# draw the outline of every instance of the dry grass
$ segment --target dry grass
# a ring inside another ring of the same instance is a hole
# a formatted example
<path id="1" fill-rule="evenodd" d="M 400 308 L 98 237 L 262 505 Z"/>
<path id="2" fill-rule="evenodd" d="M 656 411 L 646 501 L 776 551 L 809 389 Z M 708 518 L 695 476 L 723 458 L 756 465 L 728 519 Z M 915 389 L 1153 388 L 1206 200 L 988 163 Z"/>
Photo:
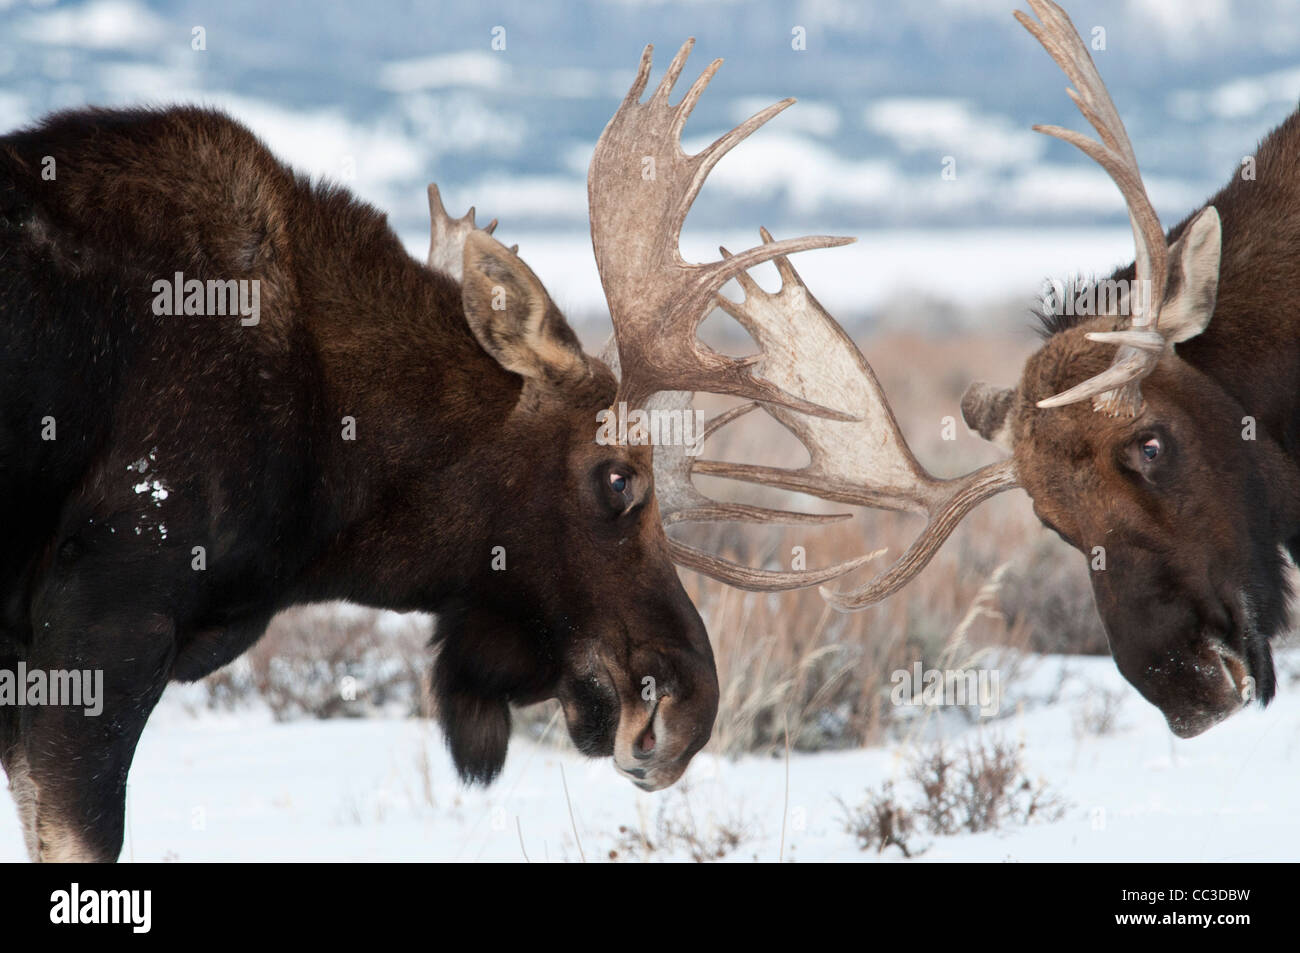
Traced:
<path id="1" fill-rule="evenodd" d="M 635 826 L 621 825 L 614 843 L 605 856 L 610 861 L 647 861 L 684 856 L 697 863 L 717 862 L 733 854 L 754 838 L 754 820 L 745 817 L 737 807 L 722 815 L 706 811 L 701 817 L 691 803 L 689 787 L 683 782 L 667 797 L 661 800 L 652 821 L 646 814 L 643 800 L 639 805 L 642 813 Z"/>
<path id="2" fill-rule="evenodd" d="M 711 632 L 723 691 L 711 750 L 718 753 L 773 752 L 783 749 L 785 725 L 797 751 L 878 743 L 890 730 L 889 675 L 919 660 L 927 667 L 965 667 L 992 645 L 1061 652 L 1106 652 L 1105 639 L 1094 612 L 1084 559 L 1039 526 L 1022 492 L 994 498 L 973 512 L 911 586 L 876 608 L 846 615 L 829 610 L 815 590 L 772 596 L 742 593 L 690 572 L 680 574 Z M 242 661 L 208 680 L 213 705 L 251 692 L 263 696 L 280 717 L 355 715 L 397 703 L 412 711 L 421 707 L 428 662 L 429 620 L 415 616 L 405 627 L 388 615 L 352 609 L 340 615 L 331 607 L 303 607 L 279 616 L 264 639 Z M 937 476 L 951 476 L 997 458 L 1000 453 L 966 430 L 957 407 L 961 393 L 974 376 L 1011 382 L 1034 342 L 982 336 L 934 338 L 897 334 L 868 340 L 863 348 L 878 373 L 915 454 Z M 818 527 L 683 526 L 683 539 L 752 565 L 788 568 L 793 546 L 805 548 L 809 568 L 884 548 L 888 551 L 853 582 L 863 582 L 901 554 L 921 528 L 916 517 L 862 510 L 850 521 Z M 806 463 L 806 453 L 776 422 L 755 415 L 719 434 L 708 455 L 788 466 Z M 701 489 L 721 497 L 799 506 L 810 501 L 725 481 L 700 479 Z M 555 704 L 550 703 L 516 712 L 517 730 L 563 744 L 564 732 L 555 725 Z M 339 686 L 349 674 L 357 680 L 358 701 L 344 701 Z M 956 417 L 956 440 L 943 440 L 944 417 Z"/>

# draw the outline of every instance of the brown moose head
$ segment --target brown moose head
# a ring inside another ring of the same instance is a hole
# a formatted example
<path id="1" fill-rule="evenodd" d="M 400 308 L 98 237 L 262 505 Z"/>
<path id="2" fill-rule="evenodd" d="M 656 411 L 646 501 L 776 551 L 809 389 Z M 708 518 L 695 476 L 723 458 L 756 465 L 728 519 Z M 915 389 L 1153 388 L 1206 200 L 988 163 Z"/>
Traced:
<path id="1" fill-rule="evenodd" d="M 1068 94 L 1100 135 L 1098 141 L 1056 126 L 1034 128 L 1074 144 L 1106 169 L 1126 200 L 1136 241 L 1136 263 L 1090 291 L 1102 305 L 1087 319 L 1047 314 L 1048 340 L 1028 361 L 1019 384 L 1006 390 L 975 383 L 961 402 L 966 423 L 1012 456 L 956 479 L 937 479 L 920 467 L 899 431 L 888 402 L 864 357 L 779 258 L 786 286 L 770 296 L 741 274 L 746 300 L 722 305 L 743 321 L 765 351 L 759 369 L 771 382 L 809 401 L 858 414 L 857 420 L 835 420 L 777 406 L 766 408 L 805 444 L 812 462 L 795 471 L 700 460 L 693 471 L 778 486 L 842 503 L 914 513 L 927 518 L 925 530 L 892 566 L 855 590 L 822 592 L 831 604 L 844 611 L 865 609 L 906 585 L 919 572 L 967 512 L 984 499 L 1018 485 L 1029 492 L 1039 519 L 1088 557 L 1096 601 L 1119 669 L 1182 737 L 1195 736 L 1255 699 L 1267 703 L 1276 687 L 1268 641 L 1285 623 L 1287 590 L 1280 547 L 1300 544 L 1300 472 L 1282 446 L 1294 444 L 1293 400 L 1240 402 L 1251 363 L 1239 324 L 1259 329 L 1270 299 L 1259 298 L 1259 240 L 1246 236 L 1220 261 L 1233 222 L 1209 204 L 1166 235 L 1148 199 L 1126 131 L 1083 42 L 1062 9 L 1048 0 L 1028 0 L 1041 23 L 1018 11 L 1016 17 L 1040 41 L 1075 85 Z M 1279 161 L 1288 177 L 1295 160 Z"/>
<path id="2" fill-rule="evenodd" d="M 1041 522 L 1089 557 L 1095 599 L 1120 671 L 1166 718 L 1172 731 L 1183 738 L 1197 735 L 1255 699 L 1268 703 L 1276 686 L 1268 640 L 1286 621 L 1286 593 L 1280 544 L 1294 534 L 1296 466 L 1267 434 L 1256 434 L 1252 416 L 1209 370 L 1219 362 L 1185 359 L 1184 350 L 1201 344 L 1219 305 L 1223 224 L 1214 205 L 1203 207 L 1166 236 L 1146 193 L 1127 133 L 1084 44 L 1063 10 L 1046 0 L 1030 0 L 1041 23 L 1018 11 L 1017 19 L 1038 39 L 1075 85 L 1068 93 L 1101 137 L 1099 142 L 1057 127 L 1035 127 L 1077 146 L 1109 172 L 1127 202 L 1136 243 L 1136 263 L 1086 291 L 1095 308 L 1088 318 L 1047 314 L 1048 341 L 1026 364 L 1019 386 L 1001 391 L 975 384 L 962 402 L 970 426 L 1012 452 L 1021 485 L 1029 492 Z M 1222 325 L 1244 304 L 1229 299 Z"/>
<path id="3" fill-rule="evenodd" d="M 492 442 L 497 458 L 474 457 L 460 504 L 478 539 L 500 546 L 507 572 L 485 558 L 439 613 L 433 693 L 454 760 L 466 781 L 491 782 L 504 763 L 511 722 L 509 705 L 559 698 L 572 740 L 588 756 L 613 756 L 616 769 L 646 791 L 673 784 L 710 736 L 720 693 L 706 628 L 675 574 L 678 562 L 745 589 L 778 590 L 819 584 L 866 561 L 858 560 L 822 571 L 780 572 L 745 568 L 668 538 L 663 527 L 681 521 L 818 522 L 827 518 L 708 500 L 690 484 L 690 469 L 700 443 L 735 412 L 694 431 L 691 392 L 702 390 L 842 419 L 845 415 L 796 396 L 753 373 L 756 358 L 735 359 L 710 350 L 696 335 L 721 286 L 754 265 L 791 252 L 843 244 L 849 239 L 813 237 L 770 243 L 712 263 L 689 264 L 679 254 L 680 227 L 708 172 L 724 154 L 794 100 L 763 110 L 697 155 L 685 156 L 680 145 L 681 128 L 721 61 L 711 64 L 675 106 L 667 102 L 693 43 L 685 43 L 652 97 L 640 103 L 651 68 L 651 48 L 646 47 L 634 85 L 597 144 L 588 176 L 593 247 L 616 334 L 606 362 L 588 355 L 534 273 L 517 255 L 474 224 L 473 211 L 459 221 L 448 218 L 435 186 L 429 186 L 433 224 L 429 266 L 459 280 L 465 317 L 480 346 L 512 380 L 511 405 Z"/>

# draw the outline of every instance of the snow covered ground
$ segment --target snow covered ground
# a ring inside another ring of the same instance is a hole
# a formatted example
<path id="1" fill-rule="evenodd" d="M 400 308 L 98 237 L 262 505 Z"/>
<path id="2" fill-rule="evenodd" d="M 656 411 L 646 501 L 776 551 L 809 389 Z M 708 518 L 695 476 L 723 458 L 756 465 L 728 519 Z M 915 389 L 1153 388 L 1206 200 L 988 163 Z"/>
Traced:
<path id="1" fill-rule="evenodd" d="M 687 860 L 691 849 L 683 839 L 660 837 L 665 826 L 694 831 L 705 844 L 737 834 L 724 859 L 736 861 L 901 861 L 899 851 L 861 852 L 843 826 L 841 801 L 857 805 L 865 789 L 902 776 L 909 745 L 790 757 L 785 759 L 696 757 L 682 784 L 659 794 L 643 794 L 618 777 L 609 764 L 515 738 L 502 778 L 489 790 L 461 788 L 432 724 L 402 719 L 274 722 L 264 713 L 196 714 L 194 688 L 172 688 L 143 735 L 131 777 L 125 861 L 388 860 L 603 861 L 615 850 L 620 860 Z M 1173 740 L 1160 715 L 1124 683 L 1109 659 L 1052 657 L 1031 662 L 1011 686 L 1000 717 L 979 727 L 952 713 L 925 721 L 926 735 L 940 733 L 960 746 L 973 733 L 1024 744 L 1024 767 L 1068 803 L 1062 819 L 991 833 L 947 837 L 919 836 L 920 861 L 1295 860 L 1300 854 L 1300 818 L 1294 809 L 1300 773 L 1300 696 L 1288 676 L 1270 709 L 1244 712 L 1191 742 Z M 1100 736 L 1078 728 L 1085 705 L 1107 692 L 1118 693 L 1118 727 Z M 0 861 L 25 858 L 15 813 L 0 810 Z M 1300 658 L 1293 649 L 1282 668 L 1294 672 Z M 642 834 L 656 846 L 646 852 Z"/>

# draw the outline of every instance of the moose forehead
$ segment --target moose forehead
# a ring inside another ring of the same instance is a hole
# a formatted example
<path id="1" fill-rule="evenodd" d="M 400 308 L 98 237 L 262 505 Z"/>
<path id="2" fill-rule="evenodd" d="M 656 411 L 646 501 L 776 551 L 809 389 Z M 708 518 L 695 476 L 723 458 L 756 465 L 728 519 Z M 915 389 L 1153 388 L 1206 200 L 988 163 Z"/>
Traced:
<path id="1" fill-rule="evenodd" d="M 1014 406 L 1013 435 L 1018 472 L 1040 518 L 1076 538 L 1104 523 L 1106 533 L 1118 532 L 1127 513 L 1148 528 L 1163 522 L 1159 515 L 1181 495 L 1195 493 L 1201 526 L 1211 519 L 1211 508 L 1196 488 L 1223 487 L 1222 477 L 1247 462 L 1236 425 L 1241 413 L 1231 398 L 1190 365 L 1169 353 L 1143 383 L 1143 408 L 1137 416 L 1113 416 L 1094 410 L 1090 400 L 1044 410 L 1035 402 L 1069 387 L 1105 368 L 1110 356 L 1107 348 L 1083 337 L 1090 331 L 1107 329 L 1111 319 L 1099 318 L 1055 334 L 1027 362 Z M 1122 459 L 1131 445 L 1152 435 L 1175 442 L 1180 460 L 1172 483 L 1161 483 L 1162 490 L 1127 475 Z"/>
<path id="2" fill-rule="evenodd" d="M 1084 338 L 1089 331 L 1110 330 L 1115 322 L 1102 316 L 1056 332 L 1026 363 L 1015 405 L 1012 429 L 1018 471 L 1040 517 L 1077 538 L 1089 512 L 1080 511 L 1091 498 L 1105 499 L 1103 519 L 1115 519 L 1129 494 L 1114 457 L 1117 449 L 1150 426 L 1169 402 L 1160 396 L 1171 385 L 1172 369 L 1162 367 L 1144 383 L 1145 410 L 1139 417 L 1114 417 L 1094 411 L 1089 400 L 1055 408 L 1038 408 L 1037 401 L 1062 391 L 1106 369 L 1113 350 Z"/>
<path id="3" fill-rule="evenodd" d="M 1053 408 L 1039 408 L 1036 403 L 1104 371 L 1110 364 L 1114 348 L 1087 339 L 1087 333 L 1115 330 L 1124 319 L 1101 316 L 1084 319 L 1051 335 L 1039 350 L 1027 359 L 1017 390 L 1013 431 L 1016 447 L 1049 448 L 1067 458 L 1082 458 L 1117 439 L 1129 437 L 1146 425 L 1161 423 L 1176 427 L 1185 416 L 1194 420 L 1197 433 L 1214 434 L 1236 418 L 1236 405 L 1224 391 L 1170 349 L 1142 384 L 1143 409 L 1136 417 L 1097 412 L 1088 400 Z"/>
<path id="4" fill-rule="evenodd" d="M 1026 400 L 1036 402 L 1053 394 L 1059 386 L 1075 383 L 1105 367 L 1111 356 L 1104 347 L 1086 339 L 1085 335 L 1090 331 L 1110 329 L 1113 322 L 1104 318 L 1098 318 L 1054 334 L 1026 363 L 1022 383 L 1022 390 Z"/>
<path id="5" fill-rule="evenodd" d="M 1018 414 L 1014 425 L 1017 444 L 1042 442 L 1071 456 L 1085 455 L 1093 449 L 1080 432 L 1100 434 L 1109 432 L 1112 418 L 1093 412 L 1088 401 L 1050 409 L 1039 409 L 1037 403 L 1105 370 L 1113 356 L 1113 350 L 1085 338 L 1087 332 L 1115 330 L 1116 320 L 1109 317 L 1094 317 L 1057 331 L 1026 361 L 1019 388 Z"/>

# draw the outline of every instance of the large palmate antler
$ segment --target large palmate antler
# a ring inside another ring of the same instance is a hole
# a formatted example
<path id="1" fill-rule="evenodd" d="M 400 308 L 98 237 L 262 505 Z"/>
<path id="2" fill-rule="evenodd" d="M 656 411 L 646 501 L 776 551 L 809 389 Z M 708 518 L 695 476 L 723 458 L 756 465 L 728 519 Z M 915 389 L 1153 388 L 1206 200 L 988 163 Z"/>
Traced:
<path id="1" fill-rule="evenodd" d="M 905 585 L 922 569 L 966 513 L 983 500 L 1018 485 L 1013 460 L 1003 460 L 950 480 L 934 478 L 918 463 L 904 439 L 873 370 L 849 336 L 810 293 L 787 258 L 774 258 L 783 283 L 778 293 L 767 293 L 744 272 L 736 276 L 746 295 L 741 303 L 718 296 L 717 304 L 741 323 L 762 347 L 761 372 L 773 384 L 812 403 L 845 408 L 861 415 L 859 420 L 843 421 L 812 417 L 772 403 L 763 407 L 802 442 L 811 457 L 809 465 L 796 470 L 705 460 L 696 463 L 694 471 L 804 493 L 835 502 L 919 514 L 928 518 L 924 531 L 895 564 L 867 584 L 851 592 L 831 592 L 823 587 L 823 594 L 837 609 L 865 609 Z M 764 229 L 761 235 L 766 248 L 780 247 Z"/>
<path id="2" fill-rule="evenodd" d="M 818 514 L 791 512 L 737 503 L 711 500 L 694 487 L 690 473 L 697 457 L 683 444 L 658 445 L 654 452 L 656 496 L 664 527 L 683 522 L 725 522 L 816 524 L 848 519 L 850 514 Z M 870 554 L 827 569 L 789 572 L 752 569 L 722 559 L 670 538 L 669 545 L 673 561 L 742 588 L 760 591 L 781 591 L 817 585 L 864 565 L 879 554 Z M 446 212 L 437 185 L 428 185 L 431 220 L 431 238 L 427 264 L 462 281 L 462 262 L 466 238 L 477 228 L 474 207 L 457 220 Z M 647 411 L 681 415 L 694 412 L 691 391 L 661 391 L 653 395 L 644 406 Z M 696 451 L 718 429 L 757 406 L 751 402 L 715 417 L 700 434 L 693 434 Z M 601 356 L 617 374 L 620 370 L 618 352 L 612 340 Z M 498 224 L 495 218 L 483 230 L 491 234 Z"/>
<path id="3" fill-rule="evenodd" d="M 775 388 L 815 404 L 841 408 L 861 416 L 850 421 L 811 417 L 787 405 L 765 404 L 765 409 L 802 441 L 811 456 L 808 466 L 793 470 L 705 460 L 695 464 L 692 472 L 740 480 L 805 493 L 836 502 L 922 514 L 928 519 L 924 531 L 896 563 L 868 583 L 850 592 L 821 591 L 839 609 L 861 609 L 885 598 L 916 576 L 959 522 L 977 503 L 1018 484 L 1013 460 L 1003 460 L 952 480 L 938 480 L 919 465 L 903 438 L 878 382 L 860 351 L 808 291 L 785 257 L 774 258 L 783 282 L 780 292 L 768 294 L 743 271 L 736 276 L 746 295 L 742 303 L 719 298 L 717 304 L 743 324 L 763 350 L 757 369 Z M 1100 135 L 1100 142 L 1055 126 L 1034 127 L 1077 146 L 1101 165 L 1118 185 L 1128 207 L 1137 250 L 1135 270 L 1139 289 L 1146 289 L 1146 307 L 1132 315 L 1129 329 L 1088 334 L 1091 340 L 1120 345 L 1113 364 L 1105 372 L 1063 393 L 1040 402 L 1039 407 L 1055 407 L 1092 397 L 1099 412 L 1134 415 L 1142 408 L 1140 381 L 1151 372 L 1170 343 L 1157 327 L 1165 295 L 1169 253 L 1163 229 L 1145 190 L 1127 133 L 1085 47 L 1065 13 L 1052 0 L 1028 0 L 1040 23 L 1017 11 L 1017 19 L 1040 41 L 1076 86 L 1068 94 Z M 781 246 L 763 231 L 764 246 L 774 250 Z"/>
<path id="4" fill-rule="evenodd" d="M 699 456 L 689 452 L 684 444 L 660 444 L 655 447 L 653 460 L 656 498 L 664 528 L 680 523 L 725 522 L 780 524 L 821 524 L 849 519 L 851 514 L 817 514 L 773 509 L 746 504 L 713 500 L 698 490 L 691 479 Z M 670 536 L 668 540 L 673 561 L 735 587 L 753 591 L 782 591 L 819 585 L 859 568 L 882 554 L 881 550 L 824 569 L 792 571 L 761 570 L 745 567 L 680 542 Z M 693 413 L 693 393 L 688 391 L 661 391 L 648 400 L 647 411 L 683 415 Z M 756 409 L 758 405 L 751 401 L 714 416 L 696 437 L 694 444 L 696 451 L 719 429 Z M 602 356 L 613 369 L 619 370 L 617 351 L 612 338 Z"/>
<path id="5" fill-rule="evenodd" d="M 1138 289 L 1148 289 L 1145 308 L 1133 310 L 1129 329 L 1112 332 L 1096 332 L 1086 335 L 1091 340 L 1119 345 L 1114 361 L 1106 371 L 1062 393 L 1038 402 L 1038 407 L 1052 408 L 1094 397 L 1094 408 L 1114 416 L 1135 416 L 1141 409 L 1140 381 L 1153 371 L 1168 343 L 1158 331 L 1159 312 L 1164 300 L 1169 255 L 1164 230 L 1145 190 L 1127 132 L 1086 47 L 1064 10 L 1051 0 L 1027 0 L 1041 24 L 1020 10 L 1014 12 L 1015 17 L 1043 46 L 1075 86 L 1066 92 L 1098 133 L 1101 141 L 1055 125 L 1034 125 L 1034 129 L 1075 145 L 1105 169 L 1118 187 L 1127 205 L 1136 246 L 1135 273 Z"/>
<path id="6" fill-rule="evenodd" d="M 593 249 L 614 327 L 622 372 L 618 400 L 639 407 L 653 394 L 661 390 L 705 391 L 782 404 L 815 414 L 842 418 L 844 414 L 798 399 L 750 373 L 757 358 L 735 359 L 715 352 L 698 340 L 697 329 L 712 309 L 713 297 L 726 281 L 753 266 L 781 254 L 847 244 L 854 239 L 823 236 L 806 237 L 749 249 L 729 260 L 691 265 L 680 256 L 679 243 L 682 224 L 709 171 L 729 150 L 795 101 L 789 98 L 764 109 L 696 155 L 688 156 L 681 150 L 680 135 L 690 113 L 722 61 L 715 59 L 674 107 L 667 102 L 695 41 L 689 39 L 676 54 L 658 88 L 646 103 L 639 102 L 651 71 L 653 46 L 645 47 L 634 84 L 598 141 L 588 172 L 588 192 Z"/>
<path id="7" fill-rule="evenodd" d="M 727 152 L 795 100 L 787 99 L 764 109 L 694 156 L 683 153 L 680 134 L 693 108 L 722 62 L 715 59 L 674 107 L 668 99 L 695 42 L 688 39 L 675 56 L 655 92 L 642 104 L 652 64 L 653 47 L 646 46 L 631 89 L 600 137 L 589 168 L 588 183 L 592 244 L 615 331 L 616 350 L 605 355 L 620 376 L 615 402 L 639 409 L 689 411 L 693 391 L 743 397 L 822 418 L 850 421 L 848 412 L 805 398 L 753 373 L 763 356 L 736 359 L 711 350 L 698 339 L 698 328 L 714 307 L 716 293 L 730 279 L 744 274 L 746 268 L 788 253 L 847 244 L 853 239 L 817 236 L 763 244 L 715 262 L 691 265 L 680 256 L 680 228 L 709 171 Z M 799 513 L 710 500 L 690 482 L 694 459 L 682 446 L 655 446 L 656 493 L 664 523 L 732 521 L 771 523 L 814 523 L 846 518 L 842 516 Z M 772 591 L 817 585 L 864 565 L 874 554 L 823 570 L 780 572 L 750 569 L 670 539 L 673 560 L 742 589 Z M 705 435 L 754 408 L 748 404 L 720 416 L 710 424 Z"/>

